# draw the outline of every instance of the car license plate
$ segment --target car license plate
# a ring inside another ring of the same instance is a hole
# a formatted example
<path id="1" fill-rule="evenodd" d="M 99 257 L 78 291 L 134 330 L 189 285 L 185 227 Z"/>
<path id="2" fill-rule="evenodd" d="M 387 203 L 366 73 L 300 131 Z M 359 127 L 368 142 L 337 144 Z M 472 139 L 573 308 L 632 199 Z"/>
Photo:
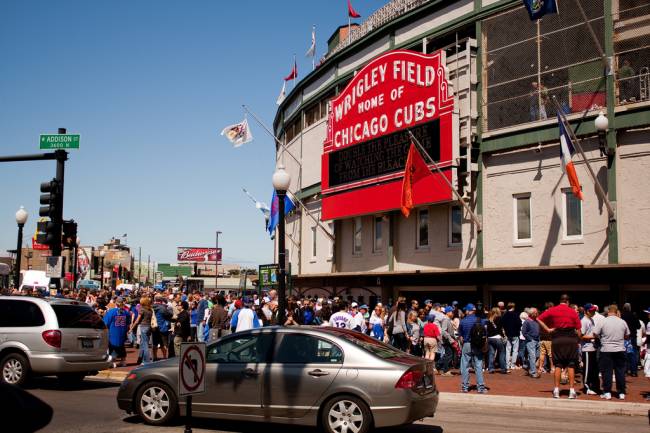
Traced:
<path id="1" fill-rule="evenodd" d="M 82 348 L 87 349 L 92 349 L 94 346 L 93 341 L 89 339 L 84 339 L 80 341 L 82 342 Z"/>

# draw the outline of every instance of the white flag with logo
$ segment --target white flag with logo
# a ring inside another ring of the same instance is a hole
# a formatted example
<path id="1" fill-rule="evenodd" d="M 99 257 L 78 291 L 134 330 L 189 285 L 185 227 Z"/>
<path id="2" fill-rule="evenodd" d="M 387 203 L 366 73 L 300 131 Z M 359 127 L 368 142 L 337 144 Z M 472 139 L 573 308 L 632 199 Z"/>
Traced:
<path id="1" fill-rule="evenodd" d="M 315 29 L 314 25 L 312 29 L 311 41 L 311 45 L 307 52 L 306 53 L 306 57 L 312 57 L 312 59 L 315 55 L 316 43 Z"/>
<path id="2" fill-rule="evenodd" d="M 277 106 L 278 105 L 281 105 L 284 100 L 286 96 L 286 81 L 283 81 L 283 85 L 280 93 L 276 101 Z"/>
<path id="3" fill-rule="evenodd" d="M 225 136 L 233 145 L 233 147 L 238 147 L 253 140 L 253 137 L 251 132 L 246 117 L 242 122 L 225 127 L 221 132 L 221 135 Z"/>

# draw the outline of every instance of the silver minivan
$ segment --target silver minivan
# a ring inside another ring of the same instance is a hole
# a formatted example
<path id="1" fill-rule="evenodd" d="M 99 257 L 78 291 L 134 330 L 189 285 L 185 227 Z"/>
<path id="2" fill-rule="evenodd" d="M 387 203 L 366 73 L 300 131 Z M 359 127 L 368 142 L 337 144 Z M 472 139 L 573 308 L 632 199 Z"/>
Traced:
<path id="1" fill-rule="evenodd" d="M 108 353 L 108 340 L 107 329 L 101 318 L 88 304 L 72 300 L 53 298 L 44 299 L 20 296 L 1 296 L 0 304 L 0 380 L 10 384 L 21 385 L 31 376 L 57 375 L 61 380 L 67 383 L 80 382 L 87 375 L 95 375 L 99 371 L 110 367 L 111 359 Z"/>

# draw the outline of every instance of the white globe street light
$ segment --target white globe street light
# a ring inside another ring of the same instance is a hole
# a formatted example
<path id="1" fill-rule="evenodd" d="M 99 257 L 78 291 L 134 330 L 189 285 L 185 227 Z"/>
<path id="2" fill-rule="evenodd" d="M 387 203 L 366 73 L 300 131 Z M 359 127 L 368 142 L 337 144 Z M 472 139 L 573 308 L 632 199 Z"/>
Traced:
<path id="1" fill-rule="evenodd" d="M 23 229 L 25 224 L 28 219 L 28 214 L 24 207 L 20 206 L 19 210 L 16 212 L 15 216 L 18 227 L 17 245 L 16 252 L 16 258 L 14 280 L 15 288 L 19 288 L 20 284 L 20 273 L 22 254 L 22 247 Z"/>
<path id="2" fill-rule="evenodd" d="M 596 129 L 600 132 L 606 132 L 608 128 L 608 119 L 604 114 L 602 110 L 594 121 Z"/>
<path id="3" fill-rule="evenodd" d="M 287 191 L 290 185 L 291 179 L 290 175 L 285 169 L 284 165 L 280 164 L 276 167 L 276 171 L 273 174 L 272 179 L 273 187 L 278 191 Z"/>
<path id="4" fill-rule="evenodd" d="M 608 119 L 602 111 L 601 111 L 595 120 L 594 124 L 598 134 L 600 155 L 610 157 L 614 155 L 613 149 L 608 148 L 607 143 L 607 139 L 606 135 L 608 130 Z"/>
<path id="5" fill-rule="evenodd" d="M 286 275 L 285 264 L 286 260 L 285 243 L 285 200 L 286 192 L 290 185 L 291 179 L 290 175 L 285 169 L 283 165 L 279 164 L 272 177 L 273 186 L 276 191 L 278 202 L 278 234 L 277 238 L 278 242 L 278 268 L 279 272 L 278 291 L 278 325 L 284 326 L 287 305 L 286 298 Z"/>
<path id="6" fill-rule="evenodd" d="M 26 210 L 25 210 L 23 206 L 20 206 L 19 210 L 17 211 L 15 215 L 16 221 L 18 225 L 23 225 L 27 222 L 28 218 L 28 214 Z"/>

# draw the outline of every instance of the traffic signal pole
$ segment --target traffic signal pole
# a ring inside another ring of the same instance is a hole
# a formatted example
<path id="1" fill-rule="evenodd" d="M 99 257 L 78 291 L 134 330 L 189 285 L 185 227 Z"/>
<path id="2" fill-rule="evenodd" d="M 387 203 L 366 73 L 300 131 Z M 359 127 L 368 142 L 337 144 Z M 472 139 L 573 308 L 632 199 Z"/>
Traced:
<path id="1" fill-rule="evenodd" d="M 59 148 L 53 152 L 48 153 L 8 156 L 0 156 L 0 162 L 14 162 L 31 161 L 56 160 L 56 175 L 55 180 L 58 185 L 60 197 L 60 204 L 55 214 L 51 216 L 51 222 L 58 228 L 55 232 L 55 238 L 50 246 L 53 257 L 60 257 L 62 253 L 62 235 L 61 230 L 63 222 L 63 198 L 64 186 L 65 162 L 68 158 L 68 152 Z M 54 278 L 51 282 L 56 286 L 57 290 L 61 288 L 61 283 L 60 278 Z M 66 134 L 66 128 L 58 128 L 58 134 Z"/>

